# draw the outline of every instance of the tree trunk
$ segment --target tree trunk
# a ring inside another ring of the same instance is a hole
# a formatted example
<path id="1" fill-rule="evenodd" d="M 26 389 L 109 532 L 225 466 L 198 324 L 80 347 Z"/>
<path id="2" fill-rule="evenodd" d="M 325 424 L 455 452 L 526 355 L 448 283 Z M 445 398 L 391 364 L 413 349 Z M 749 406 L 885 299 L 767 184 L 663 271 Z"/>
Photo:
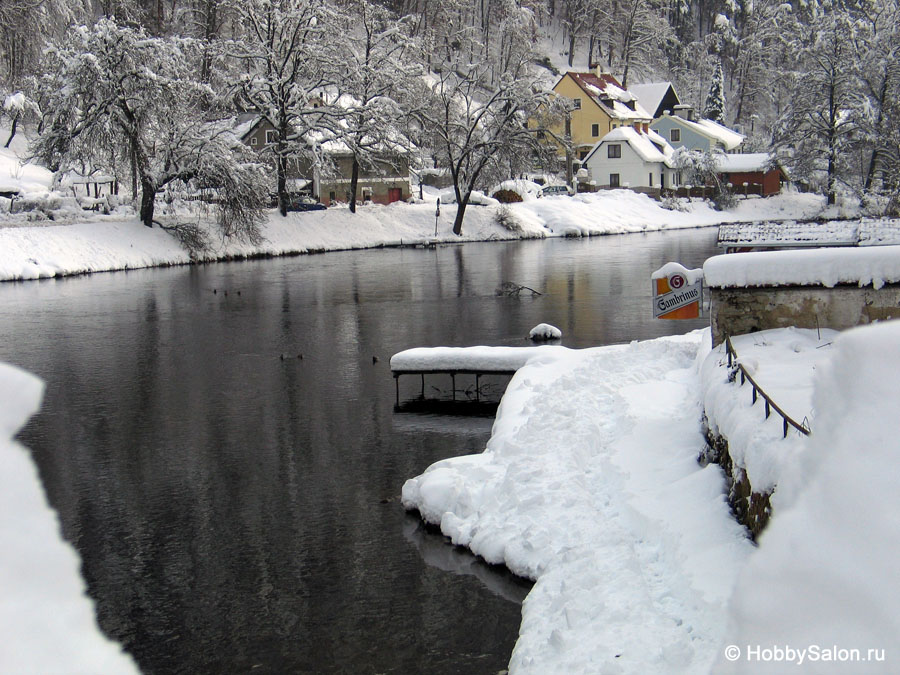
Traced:
<path id="1" fill-rule="evenodd" d="M 5 148 L 9 148 L 12 141 L 16 134 L 19 117 L 17 113 L 12 119 L 10 134 L 4 146 Z"/>
<path id="2" fill-rule="evenodd" d="M 286 186 L 286 160 L 283 153 L 283 142 L 279 140 L 276 147 L 276 159 L 277 191 L 279 212 L 285 218 L 287 214 L 288 202 L 288 198 Z"/>
<path id="3" fill-rule="evenodd" d="M 468 192 L 462 200 L 457 199 L 457 210 L 453 228 L 453 233 L 458 236 L 461 236 L 462 232 L 462 226 L 464 215 L 469 199 L 470 194 Z"/>
<path id="4" fill-rule="evenodd" d="M 350 183 L 350 193 L 349 208 L 351 213 L 356 213 L 357 192 L 359 173 L 359 165 L 358 158 L 354 154 L 352 165 L 352 169 Z"/>
<path id="5" fill-rule="evenodd" d="M 143 224 L 148 227 L 152 227 L 155 205 L 156 184 L 148 178 L 141 176 L 141 191 L 140 218 Z"/>

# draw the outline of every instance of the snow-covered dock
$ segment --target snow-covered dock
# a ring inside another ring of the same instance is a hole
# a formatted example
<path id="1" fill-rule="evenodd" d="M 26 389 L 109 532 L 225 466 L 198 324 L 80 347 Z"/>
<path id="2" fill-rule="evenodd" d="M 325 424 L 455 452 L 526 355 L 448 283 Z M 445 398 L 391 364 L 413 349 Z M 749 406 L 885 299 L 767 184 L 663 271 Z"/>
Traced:
<path id="1" fill-rule="evenodd" d="M 533 359 L 545 357 L 551 359 L 558 356 L 558 350 L 565 349 L 557 346 L 543 345 L 541 346 L 519 347 L 494 346 L 413 348 L 397 353 L 391 358 L 390 366 L 396 387 L 396 405 L 400 404 L 399 379 L 401 375 L 419 375 L 422 379 L 422 398 L 425 391 L 425 374 L 441 374 L 450 375 L 452 384 L 452 396 L 455 401 L 456 390 L 456 375 L 475 375 L 476 381 L 475 393 L 478 398 L 480 377 L 484 375 L 505 375 L 512 376 L 520 368 Z"/>

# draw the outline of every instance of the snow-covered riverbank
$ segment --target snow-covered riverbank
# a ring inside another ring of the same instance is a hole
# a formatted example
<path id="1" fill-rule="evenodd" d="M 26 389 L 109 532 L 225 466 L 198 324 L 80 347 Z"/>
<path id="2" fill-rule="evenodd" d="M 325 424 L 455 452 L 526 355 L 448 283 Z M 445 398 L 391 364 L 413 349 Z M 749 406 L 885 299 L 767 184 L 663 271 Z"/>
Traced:
<path id="1" fill-rule="evenodd" d="M 37 378 L 11 366 L 0 364 L 0 624 L 3 634 L 0 649 L 0 673 L 105 673 L 109 674 L 138 672 L 133 661 L 99 631 L 94 612 L 94 603 L 85 595 L 85 581 L 81 578 L 79 556 L 72 546 L 62 539 L 57 515 L 48 504 L 34 463 L 27 450 L 13 440 L 13 436 L 38 409 L 42 397 L 43 385 Z"/>
<path id="2" fill-rule="evenodd" d="M 669 211 L 647 196 L 621 190 L 590 194 L 550 197 L 510 205 L 509 211 L 517 225 L 511 230 L 497 223 L 498 206 L 472 206 L 467 210 L 462 237 L 451 234 L 455 205 L 442 205 L 435 235 L 435 202 L 362 206 L 355 215 L 340 207 L 305 213 L 289 213 L 286 219 L 271 211 L 263 228 L 264 241 L 258 245 L 237 241 L 224 241 L 213 233 L 211 249 L 196 258 L 202 261 L 258 256 L 273 256 L 376 247 L 572 236 L 589 236 L 708 226 L 735 221 L 810 218 L 822 212 L 823 200 L 815 195 L 787 194 L 771 198 L 743 200 L 734 211 L 718 212 L 702 201 L 693 201 L 686 211 Z M 103 271 L 185 264 L 192 258 L 173 236 L 159 228 L 145 228 L 134 218 L 123 214 L 106 216 L 77 212 L 60 215 L 68 220 L 63 224 L 23 220 L 19 214 L 0 214 L 0 280 L 34 279 Z"/>
<path id="3" fill-rule="evenodd" d="M 537 582 L 525 603 L 519 639 L 510 663 L 513 673 L 615 672 L 624 673 L 786 672 L 860 672 L 860 661 L 866 660 L 865 672 L 895 672 L 900 648 L 900 588 L 891 569 L 900 542 L 895 491 L 884 483 L 900 454 L 895 409 L 899 400 L 891 385 L 900 372 L 900 321 L 841 334 L 828 354 L 794 372 L 798 388 L 814 382 L 815 435 L 810 442 L 781 444 L 780 449 L 796 456 L 756 459 L 780 473 L 772 482 L 785 486 L 774 518 L 756 550 L 728 512 L 721 469 L 713 464 L 702 468 L 697 459 L 704 445 L 700 421 L 702 392 L 716 399 L 718 422 L 726 413 L 731 424 L 780 427 L 775 419 L 762 423 L 760 406 L 750 407 L 746 391 L 728 381 L 722 347 L 710 353 L 708 331 L 621 346 L 548 353 L 527 363 L 510 382 L 485 452 L 440 461 L 403 486 L 403 504 L 438 526 L 452 541 Z M 787 348 L 767 350 L 766 372 L 790 373 L 799 336 L 790 329 L 769 332 L 759 338 Z M 774 646 L 782 649 L 780 658 L 763 662 Z M 747 434 L 735 439 L 736 446 L 757 438 Z M 734 447 L 745 454 L 759 449 Z"/>

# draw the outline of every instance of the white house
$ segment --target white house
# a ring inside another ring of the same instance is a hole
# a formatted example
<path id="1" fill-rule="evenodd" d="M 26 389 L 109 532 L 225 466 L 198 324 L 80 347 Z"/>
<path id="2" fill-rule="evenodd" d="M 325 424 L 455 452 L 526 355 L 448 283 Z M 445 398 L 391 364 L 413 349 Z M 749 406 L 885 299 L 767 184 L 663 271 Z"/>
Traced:
<path id="1" fill-rule="evenodd" d="M 623 187 L 643 191 L 677 187 L 677 172 L 672 161 L 674 150 L 664 138 L 650 129 L 648 125 L 636 125 L 632 127 L 620 127 L 606 134 L 594 147 L 584 160 L 581 166 L 587 169 L 592 185 L 602 188 Z"/>

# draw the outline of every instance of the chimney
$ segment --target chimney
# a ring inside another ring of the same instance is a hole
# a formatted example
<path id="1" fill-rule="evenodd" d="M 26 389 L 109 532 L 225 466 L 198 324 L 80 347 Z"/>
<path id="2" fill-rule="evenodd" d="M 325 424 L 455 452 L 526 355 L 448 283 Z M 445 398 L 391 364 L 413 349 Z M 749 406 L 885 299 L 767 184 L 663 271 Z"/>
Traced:
<path id="1" fill-rule="evenodd" d="M 640 122 L 633 122 L 632 125 L 634 129 L 638 134 L 642 134 L 642 126 Z"/>
<path id="2" fill-rule="evenodd" d="M 693 111 L 691 106 L 686 104 L 680 104 L 675 106 L 674 107 L 674 113 L 675 115 L 687 120 L 693 120 Z"/>
<path id="3" fill-rule="evenodd" d="M 649 132 L 649 123 L 644 122 L 642 125 L 643 127 L 643 132 L 644 134 L 648 134 Z"/>

